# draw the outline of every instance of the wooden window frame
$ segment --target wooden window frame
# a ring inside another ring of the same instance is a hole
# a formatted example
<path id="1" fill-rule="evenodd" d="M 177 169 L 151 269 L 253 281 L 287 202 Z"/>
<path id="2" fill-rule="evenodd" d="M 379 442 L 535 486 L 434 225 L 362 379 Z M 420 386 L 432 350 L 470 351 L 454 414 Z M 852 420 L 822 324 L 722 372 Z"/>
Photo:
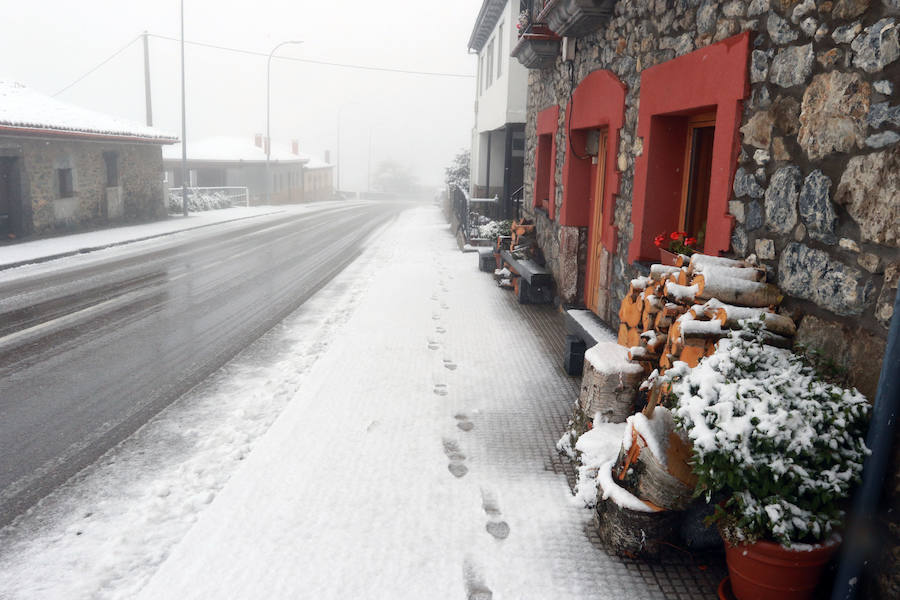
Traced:
<path id="1" fill-rule="evenodd" d="M 535 178 L 532 192 L 534 209 L 546 210 L 549 219 L 555 220 L 555 199 L 556 195 L 555 168 L 557 149 L 557 134 L 559 115 L 559 105 L 554 105 L 539 112 L 536 119 L 536 139 L 534 160 L 535 168 Z M 541 139 L 549 140 L 549 151 L 541 156 Z M 542 194 L 546 196 L 546 203 L 541 198 Z"/>
<path id="2" fill-rule="evenodd" d="M 57 174 L 59 198 L 69 198 L 75 196 L 74 179 L 73 168 L 57 168 Z"/>
<path id="3" fill-rule="evenodd" d="M 678 230 L 687 231 L 691 235 L 695 235 L 699 232 L 688 231 L 688 224 L 686 223 L 689 195 L 692 181 L 693 167 L 692 163 L 694 156 L 693 138 L 695 130 L 710 127 L 716 127 L 716 111 L 713 110 L 694 115 L 687 118 L 687 127 L 685 145 L 684 165 L 680 207 L 679 211 Z"/>

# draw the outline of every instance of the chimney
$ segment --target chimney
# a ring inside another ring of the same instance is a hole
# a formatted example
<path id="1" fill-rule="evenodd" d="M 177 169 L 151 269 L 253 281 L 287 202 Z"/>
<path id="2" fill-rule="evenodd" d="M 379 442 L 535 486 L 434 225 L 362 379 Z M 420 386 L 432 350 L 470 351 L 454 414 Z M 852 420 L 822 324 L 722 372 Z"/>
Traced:
<path id="1" fill-rule="evenodd" d="M 291 145 L 292 143 L 291 149 L 292 147 L 292 154 L 297 155 L 299 154 L 299 141 L 297 140 L 292 140 Z"/>
<path id="2" fill-rule="evenodd" d="M 325 163 L 330 164 L 330 152 L 329 150 L 325 150 L 324 157 L 324 161 Z"/>
<path id="3" fill-rule="evenodd" d="M 256 147 L 261 148 L 263 147 L 263 136 L 261 133 L 257 133 L 254 138 L 254 142 Z"/>

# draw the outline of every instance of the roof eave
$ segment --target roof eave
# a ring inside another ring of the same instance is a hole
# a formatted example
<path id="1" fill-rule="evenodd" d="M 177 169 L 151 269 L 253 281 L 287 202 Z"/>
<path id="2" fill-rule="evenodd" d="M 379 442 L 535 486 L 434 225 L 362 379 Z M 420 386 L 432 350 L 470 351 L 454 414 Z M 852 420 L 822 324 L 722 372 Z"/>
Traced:
<path id="1" fill-rule="evenodd" d="M 158 138 L 132 135 L 106 134 L 95 132 L 70 130 L 66 129 L 23 127 L 0 124 L 0 134 L 9 133 L 23 135 L 30 137 L 48 136 L 56 138 L 62 137 L 101 141 L 112 141 L 146 143 L 165 145 L 178 143 L 179 138 Z"/>
<path id="2" fill-rule="evenodd" d="M 480 52 L 487 40 L 497 21 L 503 12 L 503 8 L 506 4 L 506 0 L 484 0 L 484 1 L 476 19 L 475 25 L 470 36 L 468 44 L 468 49 Z M 493 7 L 496 9 L 489 15 L 489 9 Z"/>

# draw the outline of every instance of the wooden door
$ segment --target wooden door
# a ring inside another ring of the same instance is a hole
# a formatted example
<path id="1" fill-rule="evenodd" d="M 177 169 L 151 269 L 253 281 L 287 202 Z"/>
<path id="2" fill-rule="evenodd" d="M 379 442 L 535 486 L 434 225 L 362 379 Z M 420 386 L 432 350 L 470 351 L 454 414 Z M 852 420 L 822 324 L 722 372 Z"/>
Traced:
<path id="1" fill-rule="evenodd" d="M 13 192 L 12 170 L 15 159 L 7 158 L 0 158 L 0 235 L 6 236 L 8 234 L 13 232 L 13 213 L 16 208 L 14 205 L 16 199 Z"/>
<path id="2" fill-rule="evenodd" d="M 585 290 L 585 301 L 587 308 L 598 314 L 599 286 L 601 281 L 602 247 L 603 201 L 605 186 L 607 133 L 605 129 L 600 135 L 598 149 L 597 162 L 591 189 L 592 193 L 591 224 L 588 237 L 588 255 L 587 274 Z"/>

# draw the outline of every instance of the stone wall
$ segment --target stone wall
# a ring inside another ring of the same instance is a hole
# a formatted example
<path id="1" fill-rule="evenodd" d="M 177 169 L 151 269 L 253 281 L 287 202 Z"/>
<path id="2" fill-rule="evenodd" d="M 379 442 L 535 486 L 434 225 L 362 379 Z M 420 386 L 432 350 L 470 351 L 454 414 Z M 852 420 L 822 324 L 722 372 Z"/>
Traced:
<path id="1" fill-rule="evenodd" d="M 643 140 L 636 137 L 642 70 L 746 31 L 751 31 L 750 89 L 741 124 L 741 150 L 728 209 L 736 221 L 731 238 L 731 255 L 755 255 L 787 295 L 783 310 L 799 321 L 798 340 L 826 354 L 867 397 L 874 399 L 900 268 L 900 69 L 899 0 L 619 0 L 611 20 L 599 30 L 577 40 L 575 59 L 570 65 L 558 57 L 553 68 L 529 72 L 527 138 L 525 166 L 526 206 L 533 204 L 535 114 L 554 104 L 561 106 L 557 136 L 556 191 L 557 215 L 563 198 L 561 174 L 565 144 L 565 115 L 571 91 L 590 71 L 608 68 L 627 86 L 624 126 L 621 131 L 617 165 L 622 175 L 613 218 L 618 231 L 616 251 L 611 260 L 610 306 L 619 306 L 629 280 L 646 268 L 626 262 L 633 233 L 631 210 L 635 157 L 643 152 Z M 539 241 L 560 287 L 563 302 L 583 303 L 583 265 L 571 260 L 585 253 L 561 246 L 566 228 L 538 214 Z M 876 598 L 900 592 L 900 576 L 885 569 Z M 890 525 L 894 548 L 900 547 L 900 523 L 896 515 Z M 900 479 L 889 484 L 893 504 L 900 504 Z M 618 326 L 617 317 L 609 310 L 611 325 Z M 579 280 L 574 290 L 567 282 Z"/>
<path id="2" fill-rule="evenodd" d="M 4 155 L 18 157 L 17 165 L 21 175 L 21 196 L 31 217 L 24 225 L 24 233 L 44 234 L 56 231 L 102 225 L 116 219 L 118 212 L 123 220 L 142 221 L 165 218 L 163 171 L 160 145 L 63 139 L 2 138 L 0 149 Z M 107 173 L 104 152 L 116 152 L 118 157 L 118 191 L 114 190 L 110 203 L 116 203 L 116 195 L 121 199 L 121 210 L 107 208 Z M 71 169 L 74 194 L 68 198 L 60 198 L 58 169 Z"/>

